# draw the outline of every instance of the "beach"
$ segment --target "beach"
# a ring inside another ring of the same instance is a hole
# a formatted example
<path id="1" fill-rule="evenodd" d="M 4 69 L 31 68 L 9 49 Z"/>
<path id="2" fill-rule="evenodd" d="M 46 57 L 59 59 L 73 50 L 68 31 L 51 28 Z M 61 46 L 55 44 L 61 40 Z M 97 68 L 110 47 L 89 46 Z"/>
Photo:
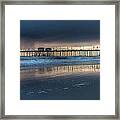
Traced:
<path id="1" fill-rule="evenodd" d="M 21 57 L 20 72 L 20 99 L 23 100 L 99 100 L 100 98 L 100 58 L 98 57 L 73 57 L 55 58 L 47 57 L 49 58 L 43 57 L 37 57 L 39 58 L 31 57 Z"/>

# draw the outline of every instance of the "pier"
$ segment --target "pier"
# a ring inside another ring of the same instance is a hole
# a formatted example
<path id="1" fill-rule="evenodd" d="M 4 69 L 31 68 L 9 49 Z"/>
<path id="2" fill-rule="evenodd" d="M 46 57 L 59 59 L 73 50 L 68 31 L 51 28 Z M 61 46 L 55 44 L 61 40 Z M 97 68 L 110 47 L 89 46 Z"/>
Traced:
<path id="1" fill-rule="evenodd" d="M 96 49 L 97 50 L 47 50 L 47 49 L 43 51 L 41 50 L 35 50 L 31 51 L 31 50 L 24 51 L 20 51 L 20 56 L 37 56 L 35 57 L 42 56 L 86 56 L 87 57 L 100 56 L 100 50 Z"/>

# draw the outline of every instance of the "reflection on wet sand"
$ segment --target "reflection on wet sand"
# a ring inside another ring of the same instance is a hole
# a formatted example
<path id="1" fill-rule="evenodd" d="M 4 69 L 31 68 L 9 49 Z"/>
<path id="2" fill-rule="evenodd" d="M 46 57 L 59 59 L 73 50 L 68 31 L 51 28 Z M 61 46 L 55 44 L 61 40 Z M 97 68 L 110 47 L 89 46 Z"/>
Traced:
<path id="1" fill-rule="evenodd" d="M 95 73 L 100 72 L 100 64 L 91 64 L 85 65 L 87 64 L 83 64 L 79 65 L 72 65 L 60 66 L 56 66 L 50 65 L 52 66 L 48 65 L 50 66 L 42 66 L 38 68 L 22 69 L 21 72 L 21 80 L 28 78 L 35 77 L 42 77 L 53 76 L 51 77 L 56 76 L 60 76 L 72 74 L 79 73 Z"/>

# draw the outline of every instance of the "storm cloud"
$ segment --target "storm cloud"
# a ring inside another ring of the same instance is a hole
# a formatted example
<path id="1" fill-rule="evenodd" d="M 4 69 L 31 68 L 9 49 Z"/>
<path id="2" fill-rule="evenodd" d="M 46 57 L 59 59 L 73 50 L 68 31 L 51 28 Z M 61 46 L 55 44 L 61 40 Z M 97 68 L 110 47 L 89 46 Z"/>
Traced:
<path id="1" fill-rule="evenodd" d="M 99 43 L 100 39 L 100 21 L 98 20 L 21 20 L 20 23 L 20 32 L 21 48 L 30 47 L 34 47 L 39 44 L 42 46 L 48 45 L 52 46 L 52 44 L 55 45 L 60 44 L 64 45 L 71 44 L 71 45 L 77 43 L 75 44 L 82 43 Z"/>

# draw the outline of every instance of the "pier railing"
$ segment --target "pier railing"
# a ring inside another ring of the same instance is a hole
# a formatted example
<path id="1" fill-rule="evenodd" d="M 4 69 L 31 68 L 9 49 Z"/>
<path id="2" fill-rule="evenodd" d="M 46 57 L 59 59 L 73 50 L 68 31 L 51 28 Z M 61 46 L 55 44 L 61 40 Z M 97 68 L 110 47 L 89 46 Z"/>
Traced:
<path id="1" fill-rule="evenodd" d="M 37 50 L 35 51 L 36 50 L 32 51 L 27 50 L 29 51 L 20 51 L 20 56 L 37 56 L 35 57 L 42 56 L 86 56 L 90 57 L 95 56 L 100 56 L 100 50 L 56 50 L 46 51 L 42 51 Z"/>

